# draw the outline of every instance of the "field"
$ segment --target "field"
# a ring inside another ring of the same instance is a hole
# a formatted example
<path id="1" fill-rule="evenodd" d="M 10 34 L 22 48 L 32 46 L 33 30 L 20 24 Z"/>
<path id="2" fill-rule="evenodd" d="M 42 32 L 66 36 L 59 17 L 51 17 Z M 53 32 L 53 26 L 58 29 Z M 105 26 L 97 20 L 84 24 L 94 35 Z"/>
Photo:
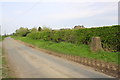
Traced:
<path id="1" fill-rule="evenodd" d="M 34 45 L 40 48 L 42 48 L 50 50 L 61 53 L 65 54 L 69 54 L 83 57 L 96 59 L 98 60 L 102 60 L 107 62 L 111 62 L 117 64 L 118 64 L 118 52 L 111 52 L 101 51 L 94 53 L 90 51 L 90 47 L 88 45 L 82 44 L 78 45 L 70 43 L 65 42 L 55 43 L 57 42 L 48 41 L 40 40 L 36 40 L 26 37 L 15 37 L 13 38 L 18 39 L 20 40 Z"/>

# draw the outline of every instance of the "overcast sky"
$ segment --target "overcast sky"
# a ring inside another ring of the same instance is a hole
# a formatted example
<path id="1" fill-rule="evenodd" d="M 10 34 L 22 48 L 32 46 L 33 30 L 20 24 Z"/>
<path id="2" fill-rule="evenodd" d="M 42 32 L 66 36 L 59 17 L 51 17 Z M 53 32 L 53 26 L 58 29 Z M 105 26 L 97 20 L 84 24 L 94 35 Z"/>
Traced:
<path id="1" fill-rule="evenodd" d="M 101 2 L 97 1 L 91 2 L 79 2 L 79 0 L 66 0 L 57 1 L 53 0 L 49 1 L 45 0 L 46 1 L 32 2 L 28 1 L 24 2 L 16 2 L 13 0 L 12 2 L 8 2 L 8 1 L 5 2 L 1 1 L 0 4 L 0 24 L 2 27 L 2 34 L 6 34 L 4 33 L 10 34 L 20 27 L 24 27 L 31 28 L 41 26 L 45 26 L 53 29 L 68 28 L 72 28 L 76 25 L 83 25 L 86 27 L 93 27 L 113 25 L 117 25 L 118 23 L 118 2 L 116 1 L 111 1 Z"/>

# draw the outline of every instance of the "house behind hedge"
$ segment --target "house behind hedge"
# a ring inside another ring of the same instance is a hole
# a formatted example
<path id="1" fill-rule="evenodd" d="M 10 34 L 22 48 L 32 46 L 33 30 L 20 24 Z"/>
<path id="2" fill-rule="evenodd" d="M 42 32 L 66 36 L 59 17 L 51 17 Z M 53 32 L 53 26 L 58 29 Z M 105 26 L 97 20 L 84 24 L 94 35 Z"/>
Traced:
<path id="1" fill-rule="evenodd" d="M 74 29 L 77 29 L 86 28 L 82 25 L 77 25 L 79 26 L 75 26 Z"/>

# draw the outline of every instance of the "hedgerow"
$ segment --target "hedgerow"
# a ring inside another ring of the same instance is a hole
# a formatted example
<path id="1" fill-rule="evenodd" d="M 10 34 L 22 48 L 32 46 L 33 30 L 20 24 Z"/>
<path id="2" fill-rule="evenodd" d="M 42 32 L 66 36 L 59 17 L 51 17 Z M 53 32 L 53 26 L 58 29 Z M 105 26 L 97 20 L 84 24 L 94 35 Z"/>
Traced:
<path id="1" fill-rule="evenodd" d="M 93 37 L 97 37 L 96 36 L 101 38 L 101 41 L 103 49 L 110 51 L 120 51 L 120 37 L 119 39 L 120 35 L 119 37 L 120 33 L 119 31 L 120 29 L 120 25 L 117 25 L 113 26 L 100 27 L 96 28 L 87 28 L 79 29 L 63 30 L 57 30 L 43 31 L 31 33 L 30 33 L 26 36 L 33 39 L 42 39 L 48 41 L 53 41 L 58 43 L 59 42 L 63 42 L 61 41 L 77 44 L 85 44 L 89 45 L 91 41 L 92 36 Z"/>

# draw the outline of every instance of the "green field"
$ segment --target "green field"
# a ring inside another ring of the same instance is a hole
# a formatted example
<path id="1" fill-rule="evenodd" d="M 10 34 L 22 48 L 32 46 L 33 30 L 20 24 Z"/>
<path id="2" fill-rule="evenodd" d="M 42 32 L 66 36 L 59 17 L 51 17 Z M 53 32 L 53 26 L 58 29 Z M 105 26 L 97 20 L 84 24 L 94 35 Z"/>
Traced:
<path id="1" fill-rule="evenodd" d="M 64 42 L 56 43 L 51 41 L 37 40 L 31 39 L 27 37 L 15 37 L 13 38 L 18 39 L 20 40 L 34 45 L 40 48 L 42 48 L 54 51 L 65 54 L 69 54 L 83 57 L 91 58 L 99 60 L 102 60 L 108 62 L 112 62 L 117 64 L 118 62 L 118 52 L 111 52 L 101 51 L 94 53 L 90 51 L 90 47 L 88 45 L 82 44 L 77 45 L 75 44 Z"/>

